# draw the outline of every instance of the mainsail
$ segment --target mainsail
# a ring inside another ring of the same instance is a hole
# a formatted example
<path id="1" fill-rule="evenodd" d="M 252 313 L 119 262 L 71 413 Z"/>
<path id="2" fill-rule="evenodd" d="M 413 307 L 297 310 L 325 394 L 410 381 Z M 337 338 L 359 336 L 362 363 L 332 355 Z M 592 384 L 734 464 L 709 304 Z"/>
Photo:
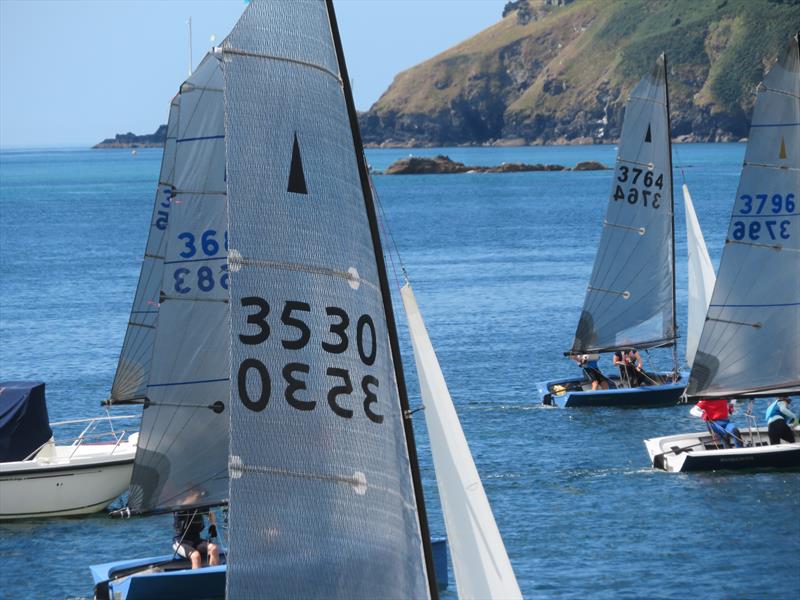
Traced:
<path id="1" fill-rule="evenodd" d="M 227 596 L 231 598 L 289 597 L 362 598 L 422 598 L 437 593 L 427 550 L 428 535 L 421 496 L 389 294 L 361 142 L 331 2 L 251 2 L 223 44 L 231 286 L 231 405 L 229 542 Z"/>
<path id="2" fill-rule="evenodd" d="M 166 135 L 156 195 L 143 262 L 127 328 L 108 402 L 112 404 L 140 402 L 144 399 L 150 370 L 162 277 L 165 246 L 165 233 L 168 222 L 173 191 L 177 125 L 180 108 L 180 96 L 175 96 L 171 102 Z"/>
<path id="3" fill-rule="evenodd" d="M 673 345 L 675 341 L 674 246 L 672 181 L 665 59 L 663 54 L 657 61 L 653 71 L 635 86 L 627 103 L 617 157 L 617 165 L 600 242 L 571 353 L 605 352 L 628 347 L 644 348 Z"/>
<path id="4" fill-rule="evenodd" d="M 715 274 L 687 185 L 683 184 L 682 188 L 684 200 L 687 236 L 688 264 L 688 311 L 686 341 L 686 362 L 690 367 L 693 363 L 715 282 Z"/>
<path id="5" fill-rule="evenodd" d="M 223 82 L 219 58 L 210 53 L 181 87 L 175 158 L 173 201 L 166 233 L 160 301 L 152 363 L 128 503 L 131 512 L 163 511 L 221 504 L 228 498 L 227 449 L 229 421 L 229 331 L 227 251 L 227 207 L 226 203 Z"/>
<path id="6" fill-rule="evenodd" d="M 758 89 L 743 168 L 713 294 L 687 388 L 687 395 L 716 397 L 800 393 L 800 209 L 800 57 L 796 35 L 778 62 L 769 72 Z"/>
<path id="7" fill-rule="evenodd" d="M 439 493 L 446 525 L 451 556 L 459 598 L 464 599 L 514 599 L 522 596 L 477 470 L 411 287 L 407 284 L 400 290 L 408 321 L 423 402 Z"/>

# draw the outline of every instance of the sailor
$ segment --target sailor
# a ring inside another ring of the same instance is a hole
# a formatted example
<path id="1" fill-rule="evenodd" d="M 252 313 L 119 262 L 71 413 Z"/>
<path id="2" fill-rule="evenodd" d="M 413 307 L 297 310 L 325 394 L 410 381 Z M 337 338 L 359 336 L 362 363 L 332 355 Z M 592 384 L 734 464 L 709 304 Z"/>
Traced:
<path id="1" fill-rule="evenodd" d="M 641 385 L 647 385 L 647 381 L 644 377 L 642 370 L 643 365 L 641 356 L 637 350 L 632 348 L 628 350 L 619 350 L 614 353 L 613 364 L 619 368 L 621 381 L 628 383 L 632 387 L 638 387 Z"/>
<path id="2" fill-rule="evenodd" d="M 173 517 L 174 540 L 173 549 L 177 554 L 190 560 L 192 570 L 201 567 L 202 554 L 208 554 L 208 566 L 219 565 L 219 550 L 217 545 L 211 540 L 217 537 L 215 514 L 207 509 L 190 509 L 174 512 Z M 208 539 L 202 539 L 201 534 L 205 527 L 204 516 L 208 516 L 209 521 L 208 534 Z"/>
<path id="3" fill-rule="evenodd" d="M 580 355 L 572 355 L 571 358 L 577 362 L 591 382 L 593 392 L 599 389 L 605 390 L 609 389 L 608 378 L 600 371 L 598 363 L 599 358 L 598 354 L 584 354 Z"/>
<path id="4" fill-rule="evenodd" d="M 702 418 L 706 423 L 712 433 L 718 435 L 724 447 L 729 449 L 730 445 L 728 437 L 732 437 L 734 445 L 738 448 L 742 448 L 742 444 L 740 432 L 730 420 L 729 417 L 734 411 L 733 403 L 724 398 L 703 398 L 689 411 L 693 415 Z"/>
<path id="5" fill-rule="evenodd" d="M 788 406 L 791 401 L 790 396 L 784 395 L 778 397 L 768 408 L 766 412 L 766 418 L 768 425 L 768 432 L 771 445 L 781 444 L 781 439 L 793 444 L 795 441 L 795 437 L 790 425 L 795 426 L 800 422 L 800 418 L 791 411 Z"/>

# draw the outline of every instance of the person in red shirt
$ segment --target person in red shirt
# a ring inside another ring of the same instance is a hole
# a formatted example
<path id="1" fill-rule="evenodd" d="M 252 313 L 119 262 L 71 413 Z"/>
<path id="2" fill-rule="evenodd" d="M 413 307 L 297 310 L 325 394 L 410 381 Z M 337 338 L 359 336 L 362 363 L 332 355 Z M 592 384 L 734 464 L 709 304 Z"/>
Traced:
<path id="1" fill-rule="evenodd" d="M 733 403 L 724 398 L 704 398 L 699 401 L 691 411 L 693 415 L 701 417 L 707 424 L 712 432 L 718 435 L 724 447 L 730 448 L 729 436 L 733 438 L 733 443 L 737 448 L 741 448 L 742 444 L 740 432 L 730 420 L 730 416 L 734 411 Z"/>

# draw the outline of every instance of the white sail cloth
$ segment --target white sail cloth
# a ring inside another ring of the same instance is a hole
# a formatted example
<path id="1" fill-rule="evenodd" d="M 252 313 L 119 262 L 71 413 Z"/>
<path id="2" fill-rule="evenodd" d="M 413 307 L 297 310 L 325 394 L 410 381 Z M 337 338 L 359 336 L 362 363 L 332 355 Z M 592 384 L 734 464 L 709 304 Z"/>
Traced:
<path id="1" fill-rule="evenodd" d="M 702 231 L 699 224 L 688 187 L 685 183 L 682 187 L 684 201 L 687 237 L 688 263 L 688 324 L 686 336 L 686 361 L 690 367 L 693 363 L 715 282 L 715 273 L 708 252 Z"/>
<path id="2" fill-rule="evenodd" d="M 109 404 L 135 400 L 141 400 L 145 397 L 147 384 L 149 379 L 156 325 L 159 309 L 159 296 L 161 287 L 166 240 L 165 233 L 167 228 L 173 192 L 177 131 L 180 109 L 180 96 L 176 95 L 171 102 L 161 166 L 145 252 L 128 324 L 109 398 Z"/>
<path id="3" fill-rule="evenodd" d="M 800 57 L 796 36 L 759 86 L 743 168 L 714 290 L 687 389 L 689 396 L 721 396 L 768 395 L 782 391 L 800 393 Z"/>
<path id="4" fill-rule="evenodd" d="M 377 230 L 370 226 L 371 201 L 354 129 L 355 114 L 350 114 L 330 12 L 324 2 L 256 2 L 251 2 L 221 47 L 224 64 L 225 124 L 229 212 L 231 288 L 231 402 L 229 548 L 226 584 L 228 598 L 296 597 L 307 598 L 424 598 L 430 595 L 421 524 L 403 415 L 389 322 L 390 297 L 384 297 Z"/>
<path id="5" fill-rule="evenodd" d="M 608 351 L 630 347 L 643 348 L 674 345 L 675 334 L 672 182 L 665 59 L 662 54 L 651 72 L 636 85 L 627 102 L 617 156 L 617 164 L 600 242 L 572 349 L 577 354 Z"/>
<path id="6" fill-rule="evenodd" d="M 209 53 L 180 90 L 181 111 L 177 129 L 173 202 L 166 231 L 160 304 L 147 397 L 131 482 L 128 506 L 134 512 L 144 512 L 220 504 L 226 501 L 228 492 L 227 453 L 229 434 L 229 322 L 227 255 L 227 212 L 225 172 L 224 115 L 220 60 Z"/>
<path id="7" fill-rule="evenodd" d="M 448 535 L 448 540 L 459 598 L 464 599 L 513 599 L 522 597 L 512 567 L 477 470 L 411 287 L 407 284 L 400 290 L 408 322 L 423 403 L 440 498 Z"/>

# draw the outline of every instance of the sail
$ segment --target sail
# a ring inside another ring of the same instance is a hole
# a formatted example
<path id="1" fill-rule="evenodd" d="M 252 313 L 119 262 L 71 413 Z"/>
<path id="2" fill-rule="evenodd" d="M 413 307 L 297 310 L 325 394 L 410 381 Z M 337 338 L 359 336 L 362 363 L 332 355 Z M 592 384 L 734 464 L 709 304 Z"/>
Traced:
<path id="1" fill-rule="evenodd" d="M 573 353 L 601 352 L 630 347 L 643 348 L 674 345 L 675 334 L 672 173 L 671 168 L 665 59 L 662 54 L 651 73 L 636 85 L 627 102 L 617 156 L 616 169 L 595 261 L 572 349 Z"/>
<path id="2" fill-rule="evenodd" d="M 408 322 L 426 418 L 439 493 L 447 530 L 449 546 L 459 599 L 505 599 L 522 598 L 513 570 L 478 473 L 411 287 L 407 284 L 400 290 Z"/>
<path id="3" fill-rule="evenodd" d="M 108 404 L 140 401 L 145 397 L 151 362 L 159 302 L 159 295 L 162 277 L 165 239 L 164 234 L 166 230 L 170 212 L 173 189 L 177 123 L 180 109 L 180 97 L 176 96 L 171 102 L 161 166 L 147 243 L 129 320 L 109 398 Z"/>
<path id="4" fill-rule="evenodd" d="M 229 328 L 227 253 L 227 206 L 226 202 L 223 85 L 219 58 L 210 53 L 180 89 L 181 112 L 178 121 L 175 159 L 174 196 L 166 234 L 165 255 L 160 303 L 151 370 L 128 503 L 131 512 L 161 511 L 220 504 L 228 499 L 227 456 L 229 417 Z"/>
<path id="5" fill-rule="evenodd" d="M 396 342 L 388 292 L 355 115 L 330 2 L 251 2 L 222 46 L 224 60 L 231 280 L 231 408 L 228 598 L 294 597 L 311 598 L 425 598 L 435 592 L 428 579 L 423 507 L 417 496 L 401 402 L 402 368 L 392 347 Z"/>
<path id="6" fill-rule="evenodd" d="M 686 336 L 686 362 L 690 367 L 693 363 L 715 282 L 715 274 L 687 185 L 683 184 L 682 188 L 684 200 L 687 236 L 688 262 L 688 324 Z"/>
<path id="7" fill-rule="evenodd" d="M 796 36 L 759 86 L 744 163 L 712 297 L 687 389 L 689 396 L 722 396 L 769 395 L 782 391 L 800 393 L 800 197 L 800 58 Z"/>

